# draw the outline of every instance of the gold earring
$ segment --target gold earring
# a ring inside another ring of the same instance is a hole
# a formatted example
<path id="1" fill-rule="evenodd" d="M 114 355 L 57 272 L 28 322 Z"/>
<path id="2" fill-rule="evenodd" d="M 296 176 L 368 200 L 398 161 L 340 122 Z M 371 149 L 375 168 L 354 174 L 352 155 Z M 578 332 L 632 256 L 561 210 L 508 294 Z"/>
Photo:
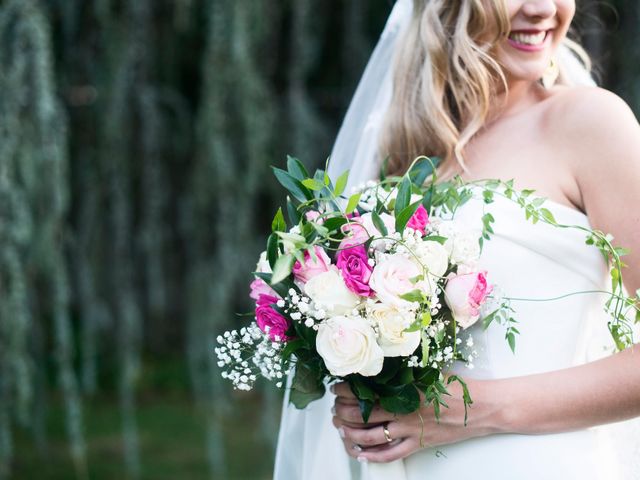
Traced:
<path id="1" fill-rule="evenodd" d="M 550 63 L 546 70 L 541 79 L 543 86 L 547 89 L 551 88 L 555 83 L 559 77 L 560 71 L 557 63 L 553 57 L 550 59 Z"/>

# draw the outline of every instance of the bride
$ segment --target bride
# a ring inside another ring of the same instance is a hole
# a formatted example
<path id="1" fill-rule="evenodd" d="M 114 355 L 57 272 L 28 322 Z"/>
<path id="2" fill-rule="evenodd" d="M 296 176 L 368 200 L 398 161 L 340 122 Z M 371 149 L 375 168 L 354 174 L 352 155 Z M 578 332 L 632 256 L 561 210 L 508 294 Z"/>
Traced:
<path id="1" fill-rule="evenodd" d="M 490 178 L 514 179 L 518 188 L 535 189 L 561 223 L 588 226 L 613 234 L 617 244 L 633 250 L 626 258 L 625 286 L 634 293 L 640 286 L 640 126 L 626 104 L 614 94 L 594 86 L 582 60 L 586 57 L 579 46 L 565 38 L 576 9 L 575 0 L 399 0 L 363 77 L 335 145 L 331 165 L 334 174 L 351 166 L 352 180 L 363 181 L 374 176 L 380 167 L 378 159 L 389 156 L 388 172 L 401 173 L 419 154 L 441 157 L 440 176 L 460 175 L 467 180 Z M 332 392 L 300 412 L 285 403 L 276 459 L 275 480 L 372 478 L 382 473 L 389 479 L 449 478 L 627 480 L 640 478 L 640 446 L 637 422 L 627 420 L 640 416 L 640 350 L 637 346 L 620 353 L 602 356 L 603 296 L 579 295 L 555 301 L 537 302 L 513 301 L 521 333 L 515 355 L 511 354 L 498 327 L 474 331 L 478 355 L 474 371 L 460 367 L 459 372 L 467 381 L 474 401 L 465 427 L 461 392 L 453 386 L 439 423 L 428 406 L 412 415 L 393 415 L 375 407 L 368 424 L 363 424 L 357 404 L 346 383 L 332 386 Z M 602 256 L 575 231 L 527 223 L 519 209 L 504 199 L 488 206 L 496 218 L 494 238 L 485 244 L 481 263 L 493 276 L 493 282 L 513 298 L 553 298 L 566 293 L 606 288 L 608 270 Z M 479 199 L 464 206 L 460 219 L 477 223 L 483 206 Z"/>

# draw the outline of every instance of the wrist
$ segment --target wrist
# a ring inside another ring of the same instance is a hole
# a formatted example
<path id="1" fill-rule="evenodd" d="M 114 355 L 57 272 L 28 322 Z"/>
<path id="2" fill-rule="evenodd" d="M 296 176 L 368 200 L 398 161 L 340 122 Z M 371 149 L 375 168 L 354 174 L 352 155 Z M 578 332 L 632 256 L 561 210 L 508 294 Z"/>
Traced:
<path id="1" fill-rule="evenodd" d="M 470 408 L 469 415 L 469 423 L 473 422 L 474 425 L 482 435 L 509 433 L 514 433 L 518 430 L 516 429 L 518 415 L 517 408 L 518 402 L 513 399 L 511 394 L 506 387 L 506 383 L 502 380 L 473 380 L 468 383 L 473 403 Z"/>

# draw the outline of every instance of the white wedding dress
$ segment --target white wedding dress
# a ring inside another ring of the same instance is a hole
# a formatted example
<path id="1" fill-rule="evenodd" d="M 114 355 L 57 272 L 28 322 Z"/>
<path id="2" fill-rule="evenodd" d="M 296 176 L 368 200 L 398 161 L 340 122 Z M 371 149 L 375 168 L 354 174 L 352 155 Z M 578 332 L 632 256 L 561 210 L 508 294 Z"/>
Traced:
<path id="1" fill-rule="evenodd" d="M 361 465 L 346 455 L 343 444 L 331 422 L 332 395 L 328 392 L 324 398 L 313 403 L 306 410 L 297 410 L 285 401 L 276 459 L 275 480 L 326 480 L 374 479 L 405 480 L 431 479 L 552 480 L 640 480 L 640 453 L 637 420 L 567 433 L 547 435 L 494 435 L 440 447 L 441 456 L 433 449 L 422 450 L 401 461 L 386 465 Z M 495 217 L 495 236 L 485 244 L 481 260 L 491 282 L 499 287 L 506 296 L 516 298 L 550 298 L 573 292 L 605 289 L 607 282 L 607 267 L 597 248 L 585 245 L 583 232 L 527 222 L 520 207 L 506 199 L 496 196 L 496 202 L 486 206 L 475 198 L 460 209 L 455 218 L 479 226 L 483 208 Z M 485 331 L 477 324 L 472 330 L 478 356 L 473 371 L 461 366 L 456 371 L 467 378 L 493 379 L 535 374 L 574 366 L 607 354 L 604 345 L 608 338 L 606 315 L 603 311 L 605 296 L 600 294 L 570 296 L 561 300 L 543 302 L 513 301 L 520 331 L 514 356 L 504 338 L 504 328 L 494 323 Z M 588 218 L 577 210 L 549 201 L 548 206 L 560 223 L 588 226 Z M 556 397 L 563 395 L 561 386 L 557 391 L 540 392 L 540 395 Z"/>

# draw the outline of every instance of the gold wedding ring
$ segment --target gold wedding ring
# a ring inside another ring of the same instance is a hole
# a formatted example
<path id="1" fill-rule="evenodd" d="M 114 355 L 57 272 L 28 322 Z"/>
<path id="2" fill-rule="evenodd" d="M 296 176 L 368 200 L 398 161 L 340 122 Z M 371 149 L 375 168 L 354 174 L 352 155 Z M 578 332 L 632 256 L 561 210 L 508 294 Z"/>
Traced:
<path id="1" fill-rule="evenodd" d="M 385 438 L 388 443 L 391 443 L 393 440 L 388 429 L 388 422 L 383 424 L 382 425 L 383 431 Z"/>

